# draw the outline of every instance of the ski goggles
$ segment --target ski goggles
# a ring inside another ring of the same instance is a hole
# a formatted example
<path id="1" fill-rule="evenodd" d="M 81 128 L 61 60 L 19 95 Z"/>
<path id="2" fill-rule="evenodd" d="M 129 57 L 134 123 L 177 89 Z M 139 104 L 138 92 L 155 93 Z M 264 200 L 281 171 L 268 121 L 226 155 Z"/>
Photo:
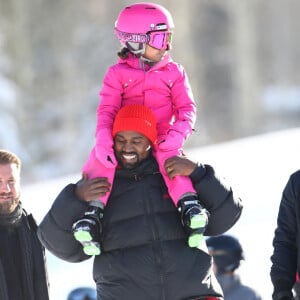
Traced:
<path id="1" fill-rule="evenodd" d="M 138 43 L 144 43 L 148 44 L 152 47 L 161 50 L 171 50 L 172 32 L 168 31 L 157 31 L 151 32 L 147 34 L 141 34 L 127 33 L 119 31 L 115 28 L 115 34 L 119 40 L 123 43 L 129 42 Z"/>
<path id="2" fill-rule="evenodd" d="M 148 34 L 149 39 L 148 43 L 151 47 L 162 50 L 166 49 L 170 51 L 172 38 L 172 33 L 168 31 L 159 31 L 155 32 L 152 32 Z"/>

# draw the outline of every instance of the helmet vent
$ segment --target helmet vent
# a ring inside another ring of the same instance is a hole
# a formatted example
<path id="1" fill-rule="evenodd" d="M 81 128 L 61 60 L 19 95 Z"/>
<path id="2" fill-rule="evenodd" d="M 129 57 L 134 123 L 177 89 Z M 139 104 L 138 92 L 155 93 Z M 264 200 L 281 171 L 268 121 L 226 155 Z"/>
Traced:
<path id="1" fill-rule="evenodd" d="M 168 28 L 166 24 L 164 23 L 158 23 L 160 24 L 156 24 L 156 30 L 167 30 Z"/>

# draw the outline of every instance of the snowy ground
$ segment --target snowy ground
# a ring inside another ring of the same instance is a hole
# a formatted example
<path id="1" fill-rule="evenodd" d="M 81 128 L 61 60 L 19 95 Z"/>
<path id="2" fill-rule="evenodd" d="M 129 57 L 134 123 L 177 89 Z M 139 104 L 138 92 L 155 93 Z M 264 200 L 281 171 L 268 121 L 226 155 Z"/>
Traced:
<path id="1" fill-rule="evenodd" d="M 257 289 L 265 300 L 271 299 L 272 288 L 269 276 L 270 266 L 270 258 L 272 251 L 272 242 L 281 194 L 290 174 L 300 168 L 300 128 L 293 129 L 242 139 L 226 143 L 193 149 L 189 149 L 186 154 L 196 161 L 212 165 L 220 176 L 225 177 L 235 192 L 239 194 L 244 204 L 244 210 L 241 218 L 234 228 L 227 232 L 239 238 L 244 248 L 246 259 L 239 271 L 245 283 Z M 66 300 L 67 293 L 72 289 L 79 286 L 93 286 L 92 273 L 92 260 L 84 263 L 74 264 L 64 262 L 48 254 L 48 264 L 51 286 L 51 299 L 60 300 Z M 79 174 L 57 180 L 53 180 L 23 187 L 22 200 L 26 209 L 34 214 L 38 222 L 41 220 L 50 207 L 52 202 L 61 189 L 69 182 L 76 182 L 79 178 Z"/>

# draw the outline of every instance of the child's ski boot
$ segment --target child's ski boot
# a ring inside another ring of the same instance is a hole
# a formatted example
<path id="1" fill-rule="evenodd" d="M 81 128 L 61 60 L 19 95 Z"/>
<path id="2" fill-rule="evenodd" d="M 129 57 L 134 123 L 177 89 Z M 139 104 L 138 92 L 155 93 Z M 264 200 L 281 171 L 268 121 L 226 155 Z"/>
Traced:
<path id="1" fill-rule="evenodd" d="M 201 206 L 200 202 L 196 196 L 186 196 L 179 201 L 178 210 L 181 214 L 181 221 L 184 228 L 189 235 L 188 239 L 188 243 L 189 247 L 197 247 L 205 240 L 203 235 L 205 231 L 206 227 L 208 223 L 209 214 L 207 210 Z"/>
<path id="2" fill-rule="evenodd" d="M 100 244 L 100 234 L 102 231 L 102 227 L 101 220 L 103 217 L 103 209 L 99 207 L 93 206 L 90 205 L 83 217 L 83 218 L 74 223 L 72 227 L 74 238 L 82 244 L 84 253 L 91 256 L 100 255 L 101 251 Z"/>

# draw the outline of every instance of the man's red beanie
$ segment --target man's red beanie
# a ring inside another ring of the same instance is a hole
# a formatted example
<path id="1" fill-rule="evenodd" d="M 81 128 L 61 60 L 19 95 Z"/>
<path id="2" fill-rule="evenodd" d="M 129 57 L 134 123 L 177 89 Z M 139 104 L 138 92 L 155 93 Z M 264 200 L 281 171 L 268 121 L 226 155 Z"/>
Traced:
<path id="1" fill-rule="evenodd" d="M 121 131 L 134 131 L 138 132 L 146 137 L 154 144 L 157 138 L 156 119 L 154 113 L 150 109 L 145 106 L 138 104 L 131 104 L 121 108 L 117 114 L 114 121 L 112 134 L 114 138 L 116 134 Z"/>

